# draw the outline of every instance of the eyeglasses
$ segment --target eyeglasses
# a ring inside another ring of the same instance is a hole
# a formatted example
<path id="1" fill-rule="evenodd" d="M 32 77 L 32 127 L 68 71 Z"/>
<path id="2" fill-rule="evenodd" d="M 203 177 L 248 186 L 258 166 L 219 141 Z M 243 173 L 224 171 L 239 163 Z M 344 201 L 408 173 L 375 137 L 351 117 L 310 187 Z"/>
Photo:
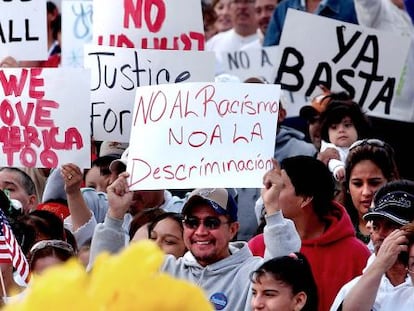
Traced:
<path id="1" fill-rule="evenodd" d="M 183 223 L 185 227 L 195 230 L 199 227 L 201 223 L 203 223 L 204 227 L 208 229 L 209 230 L 215 230 L 219 228 L 222 224 L 226 224 L 230 222 L 224 222 L 222 221 L 217 217 L 210 216 L 205 218 L 203 220 L 196 217 L 190 217 L 192 216 L 184 218 Z"/>
<path id="2" fill-rule="evenodd" d="M 360 146 L 368 145 L 373 146 L 385 148 L 387 145 L 384 141 L 377 139 L 364 139 L 362 140 L 358 140 L 353 143 L 349 148 L 349 150 L 353 150 L 352 149 L 357 147 Z"/>

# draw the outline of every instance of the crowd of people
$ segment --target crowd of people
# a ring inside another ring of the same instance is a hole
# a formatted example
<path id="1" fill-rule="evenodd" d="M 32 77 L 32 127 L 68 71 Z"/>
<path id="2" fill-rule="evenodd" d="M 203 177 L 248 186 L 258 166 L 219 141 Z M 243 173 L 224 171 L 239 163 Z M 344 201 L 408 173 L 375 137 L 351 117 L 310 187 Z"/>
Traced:
<path id="1" fill-rule="evenodd" d="M 2 225 L 10 227 L 27 261 L 31 274 L 37 278 L 53 267 L 77 258 L 87 272 L 92 271 L 99 256 L 104 253 L 116 254 L 142 240 L 151 240 L 166 254 L 160 270 L 180 279 L 186 280 L 199 286 L 214 310 L 324 311 L 351 310 L 414 310 L 414 183 L 411 159 L 406 154 L 408 130 L 413 129 L 413 123 L 402 123 L 369 117 L 346 91 L 333 92 L 321 84 L 321 94 L 311 99 L 300 111 L 300 116 L 293 122 L 286 113 L 284 94 L 280 98 L 273 168 L 263 175 L 263 188 L 213 188 L 140 190 L 130 191 L 126 169 L 129 155 L 129 143 L 92 141 L 91 169 L 83 169 L 71 162 L 51 169 L 42 168 L 0 167 L 0 202 Z M 217 53 L 275 45 L 279 43 L 288 7 L 327 17 L 379 29 L 409 32 L 412 38 L 406 69 L 408 79 L 414 76 L 414 14 L 412 0 L 329 0 L 321 1 L 299 0 L 202 0 L 206 49 Z M 26 62 L 7 57 L 1 63 L 1 67 L 60 67 L 61 40 L 61 17 L 57 4 L 47 1 L 49 60 L 40 62 Z M 33 282 L 22 279 L 11 262 L 0 260 L 1 291 L 4 305 L 23 298 Z M 414 105 L 414 86 L 407 82 L 395 100 L 410 100 Z M 244 83 L 270 83 L 261 78 L 253 77 Z"/>

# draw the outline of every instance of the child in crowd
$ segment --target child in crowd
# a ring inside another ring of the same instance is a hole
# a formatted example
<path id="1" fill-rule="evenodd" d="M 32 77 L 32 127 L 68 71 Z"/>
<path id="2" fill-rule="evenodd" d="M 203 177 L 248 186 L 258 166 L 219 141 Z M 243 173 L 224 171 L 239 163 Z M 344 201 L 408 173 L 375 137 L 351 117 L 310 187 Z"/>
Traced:
<path id="1" fill-rule="evenodd" d="M 358 140 L 369 137 L 371 127 L 368 120 L 358 104 L 354 102 L 344 101 L 332 101 L 321 115 L 321 136 L 322 140 L 321 145 L 321 152 L 322 152 L 329 148 L 335 148 L 339 153 L 341 159 L 329 159 L 328 166 L 334 177 L 337 181 L 342 182 L 345 176 L 345 161 L 352 144 Z"/>

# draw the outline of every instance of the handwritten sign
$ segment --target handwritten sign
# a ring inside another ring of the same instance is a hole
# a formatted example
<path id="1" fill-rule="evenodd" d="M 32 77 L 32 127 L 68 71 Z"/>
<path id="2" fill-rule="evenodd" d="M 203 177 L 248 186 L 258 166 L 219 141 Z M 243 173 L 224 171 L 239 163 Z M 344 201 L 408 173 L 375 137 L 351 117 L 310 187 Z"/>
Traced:
<path id="1" fill-rule="evenodd" d="M 188 0 L 176 0 L 172 1 L 162 0 L 121 0 L 117 1 L 105 1 L 104 6 L 102 1 L 94 1 L 93 42 L 100 45 L 104 45 L 142 49 L 153 49 L 194 50 L 204 50 L 204 42 L 205 42 L 203 21 L 200 1 Z"/>
<path id="2" fill-rule="evenodd" d="M 93 7 L 93 2 L 90 0 L 81 1 L 81 0 L 75 1 L 62 1 L 62 14 L 64 17 L 62 21 L 62 58 L 61 62 L 63 67 L 68 67 L 83 68 L 84 62 L 84 44 L 92 43 L 92 29 Z"/>
<path id="3" fill-rule="evenodd" d="M 136 96 L 134 109 L 127 169 L 130 174 L 130 189 L 150 189 L 208 187 L 262 187 L 262 178 L 264 173 L 273 167 L 271 161 L 274 151 L 280 87 L 274 84 L 230 83 L 189 83 L 142 87 Z"/>
<path id="4" fill-rule="evenodd" d="M 214 81 L 214 53 L 201 51 L 173 51 L 151 50 L 140 50 L 91 45 L 85 45 L 85 67 L 91 68 L 91 105 L 92 109 L 91 118 L 93 135 L 96 140 L 106 140 L 124 142 L 129 142 L 131 119 L 135 95 L 138 87 L 143 86 L 170 83 Z"/>
<path id="5" fill-rule="evenodd" d="M 0 69 L 0 92 L 1 96 L 0 111 L 0 166 L 46 167 L 51 168 L 56 167 L 63 163 L 72 162 L 84 168 L 90 167 L 90 162 L 89 91 L 90 76 L 88 70 L 82 69 L 61 69 L 24 68 L 20 69 Z"/>
<path id="6" fill-rule="evenodd" d="M 0 1 L 0 10 L 1 14 L 0 21 L 0 55 L 2 59 L 7 56 L 11 56 L 18 60 L 46 60 L 48 56 L 47 45 L 47 32 L 46 9 L 46 0 L 34 0 L 18 1 Z"/>
<path id="7" fill-rule="evenodd" d="M 275 61 L 279 59 L 278 50 L 278 46 L 273 46 L 271 47 L 266 47 L 259 49 L 249 49 L 233 51 L 229 51 L 224 53 L 220 53 L 219 61 L 221 64 L 221 70 L 226 73 L 239 77 L 241 81 L 245 81 L 247 78 L 254 77 L 259 77 L 263 78 L 270 83 L 274 83 Z"/>
<path id="8" fill-rule="evenodd" d="M 316 95 L 319 84 L 324 84 L 333 91 L 347 91 L 362 108 L 369 115 L 391 119 L 403 120 L 407 118 L 408 112 L 402 113 L 393 103 L 393 99 L 400 76 L 403 70 L 410 42 L 409 38 L 393 33 L 383 32 L 295 10 L 289 9 L 286 19 L 280 43 L 280 64 L 277 68 L 276 82 L 281 83 L 283 89 L 304 94 L 307 96 Z M 298 23 L 302 27 L 297 27 Z"/>

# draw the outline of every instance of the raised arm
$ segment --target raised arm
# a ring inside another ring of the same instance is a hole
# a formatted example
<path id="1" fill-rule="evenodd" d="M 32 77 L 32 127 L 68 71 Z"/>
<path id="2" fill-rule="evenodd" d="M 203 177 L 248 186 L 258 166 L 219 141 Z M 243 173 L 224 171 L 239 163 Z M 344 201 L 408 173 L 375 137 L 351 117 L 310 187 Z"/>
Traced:
<path id="1" fill-rule="evenodd" d="M 67 198 L 67 201 L 71 216 L 72 226 L 72 230 L 73 232 L 77 231 L 80 227 L 84 226 L 93 216 L 93 214 L 87 205 L 82 195 L 81 190 L 81 186 L 83 179 L 83 175 L 81 169 L 76 165 L 72 163 L 62 165 L 60 173 L 64 181 L 64 186 Z"/>
<path id="2" fill-rule="evenodd" d="M 264 187 L 262 190 L 262 196 L 266 214 L 266 225 L 264 229 L 264 240 L 266 248 L 265 253 L 265 258 L 269 258 L 286 255 L 300 250 L 301 244 L 300 238 L 292 221 L 284 218 L 279 205 L 279 200 L 280 192 L 284 185 L 282 178 L 282 174 L 287 174 L 281 170 L 276 160 L 273 160 L 274 168 L 265 174 L 263 180 Z"/>
<path id="3" fill-rule="evenodd" d="M 122 249 L 127 242 L 126 239 L 126 234 L 122 226 L 124 217 L 128 210 L 132 202 L 133 192 L 129 191 L 127 180 L 129 174 L 126 172 L 122 172 L 119 176 L 107 189 L 108 201 L 109 206 L 107 214 L 103 223 L 97 224 L 92 239 L 90 253 L 90 259 L 87 270 L 91 268 L 97 256 L 102 252 L 107 251 L 105 252 L 115 253 Z"/>
<path id="4" fill-rule="evenodd" d="M 343 303 L 342 311 L 370 311 L 374 304 L 382 276 L 393 266 L 396 261 L 398 256 L 401 251 L 407 251 L 407 239 L 403 230 L 395 230 L 385 239 L 380 248 L 374 261 L 367 269 L 352 289 L 346 296 Z"/>

